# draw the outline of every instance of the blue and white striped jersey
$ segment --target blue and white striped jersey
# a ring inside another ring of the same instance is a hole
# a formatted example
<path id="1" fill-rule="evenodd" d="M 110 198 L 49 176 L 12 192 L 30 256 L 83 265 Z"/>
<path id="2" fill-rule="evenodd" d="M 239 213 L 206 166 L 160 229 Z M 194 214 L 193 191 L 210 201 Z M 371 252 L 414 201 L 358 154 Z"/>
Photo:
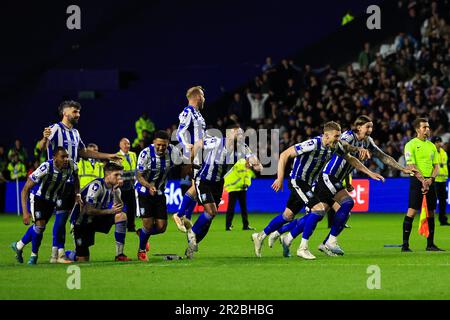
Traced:
<path id="1" fill-rule="evenodd" d="M 51 128 L 51 134 L 49 138 L 49 142 L 47 150 L 48 160 L 52 159 L 54 151 L 57 147 L 64 147 L 67 151 L 69 155 L 69 158 L 76 162 L 79 162 L 78 151 L 81 148 L 85 148 L 84 144 L 77 129 L 73 128 L 71 129 L 65 126 L 61 121 L 57 123 L 52 125 Z"/>
<path id="2" fill-rule="evenodd" d="M 226 138 L 209 137 L 209 138 L 204 139 L 203 148 L 204 153 L 203 156 L 203 161 L 200 168 L 197 173 L 195 178 L 203 181 L 218 182 L 222 181 L 227 171 L 229 165 L 236 163 L 239 159 L 243 158 L 247 159 L 254 155 L 248 146 L 244 143 L 240 148 L 238 145 L 237 150 L 227 150 L 226 142 Z"/>
<path id="3" fill-rule="evenodd" d="M 55 166 L 53 160 L 49 160 L 41 164 L 29 177 L 36 185 L 32 188 L 31 193 L 36 197 L 44 199 L 49 201 L 56 202 L 57 199 L 62 190 L 65 183 L 69 179 L 75 174 L 77 174 L 78 168 L 76 163 L 70 158 L 68 167 L 60 170 Z"/>
<path id="4" fill-rule="evenodd" d="M 354 167 L 349 164 L 345 159 L 339 156 L 334 155 L 331 159 L 326 165 L 323 171 L 325 174 L 334 176 L 336 178 L 340 181 L 344 180 L 353 171 Z M 353 146 L 357 147 L 361 147 L 368 150 L 372 152 L 375 150 L 380 150 L 375 144 L 371 137 L 367 137 L 366 139 L 359 141 L 356 136 L 356 134 L 351 130 L 342 133 L 340 140 L 344 141 Z M 358 158 L 358 153 L 352 153 L 350 154 Z"/>
<path id="5" fill-rule="evenodd" d="M 181 164 L 181 153 L 178 148 L 169 143 L 169 145 L 164 155 L 159 156 L 153 144 L 142 150 L 139 155 L 137 165 L 137 171 L 144 175 L 144 179 L 148 182 L 154 182 L 157 189 L 163 194 L 166 186 L 169 171 L 177 164 Z M 147 188 L 137 181 L 135 183 L 135 189 L 142 194 L 148 194 Z"/>
<path id="6" fill-rule="evenodd" d="M 324 166 L 331 158 L 334 154 L 345 155 L 344 146 L 339 142 L 337 143 L 335 148 L 324 147 L 321 140 L 322 136 L 318 136 L 308 140 L 294 145 L 297 155 L 294 160 L 292 170 L 290 174 L 290 179 L 300 179 L 306 182 L 310 185 L 312 185 L 322 171 Z"/>
<path id="7" fill-rule="evenodd" d="M 201 140 L 205 137 L 206 123 L 200 112 L 192 106 L 186 106 L 179 116 L 179 125 L 177 131 L 177 140 L 184 145 L 189 144 L 193 144 L 197 141 Z"/>
<path id="8" fill-rule="evenodd" d="M 92 181 L 84 187 L 81 191 L 81 197 L 84 204 L 83 208 L 88 204 L 92 206 L 96 209 L 104 210 L 111 208 L 114 202 L 114 198 L 120 199 L 120 190 L 118 189 L 109 188 L 103 178 L 99 178 Z M 78 225 L 87 223 L 91 223 L 93 216 L 88 216 L 85 210 L 81 209 L 79 205 L 76 205 L 71 215 L 70 219 L 72 223 Z"/>

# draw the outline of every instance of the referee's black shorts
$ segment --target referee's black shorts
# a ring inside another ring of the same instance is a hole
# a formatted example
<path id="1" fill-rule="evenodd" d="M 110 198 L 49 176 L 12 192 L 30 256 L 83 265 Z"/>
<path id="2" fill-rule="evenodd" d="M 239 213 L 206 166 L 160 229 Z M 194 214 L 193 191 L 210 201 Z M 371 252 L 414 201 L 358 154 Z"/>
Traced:
<path id="1" fill-rule="evenodd" d="M 286 206 L 288 208 L 296 215 L 303 207 L 307 206 L 310 208 L 314 207 L 317 204 L 321 202 L 313 191 L 311 186 L 306 182 L 302 180 L 298 179 L 291 179 L 288 185 L 291 192 Z"/>
<path id="2" fill-rule="evenodd" d="M 423 195 L 421 190 L 422 188 L 422 183 L 415 177 L 410 177 L 409 203 L 407 207 L 420 211 L 422 206 Z M 429 211 L 433 211 L 436 209 L 437 197 L 436 198 L 435 184 L 433 183 L 430 187 L 426 195 L 427 201 L 427 206 Z"/>

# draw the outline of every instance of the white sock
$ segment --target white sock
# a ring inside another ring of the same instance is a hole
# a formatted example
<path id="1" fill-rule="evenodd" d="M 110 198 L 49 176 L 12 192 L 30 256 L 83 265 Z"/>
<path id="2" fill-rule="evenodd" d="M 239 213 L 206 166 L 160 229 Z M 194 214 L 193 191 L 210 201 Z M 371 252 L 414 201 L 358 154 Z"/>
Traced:
<path id="1" fill-rule="evenodd" d="M 58 248 L 56 247 L 52 247 L 52 252 L 51 256 L 56 258 L 57 256 L 58 258 Z"/>
<path id="2" fill-rule="evenodd" d="M 258 235 L 258 237 L 261 241 L 265 239 L 267 236 L 264 231 L 261 231 Z"/>
<path id="3" fill-rule="evenodd" d="M 22 250 L 25 245 L 24 244 L 20 239 L 16 244 L 17 251 L 18 250 Z"/>
<path id="4" fill-rule="evenodd" d="M 300 244 L 300 248 L 303 249 L 308 249 L 308 240 L 303 238 L 302 239 Z"/>
<path id="5" fill-rule="evenodd" d="M 338 239 L 334 236 L 330 235 L 327 241 L 327 243 L 335 245 L 333 244 L 336 244 L 337 240 Z"/>
<path id="6" fill-rule="evenodd" d="M 284 238 L 285 240 L 284 241 L 286 244 L 290 246 L 294 238 L 293 238 L 291 233 L 289 232 Z"/>
<path id="7" fill-rule="evenodd" d="M 34 257 L 32 256 L 37 256 L 37 254 L 33 252 L 31 252 L 31 256 Z"/>
<path id="8" fill-rule="evenodd" d="M 116 243 L 116 256 L 118 256 L 122 254 L 123 254 L 124 248 L 124 244 L 117 242 Z"/>
<path id="9" fill-rule="evenodd" d="M 58 257 L 60 257 L 65 256 L 65 252 L 64 248 L 59 248 L 58 251 Z"/>
<path id="10" fill-rule="evenodd" d="M 277 231 L 274 231 L 273 234 L 274 236 L 279 237 L 280 235 L 281 234 Z"/>

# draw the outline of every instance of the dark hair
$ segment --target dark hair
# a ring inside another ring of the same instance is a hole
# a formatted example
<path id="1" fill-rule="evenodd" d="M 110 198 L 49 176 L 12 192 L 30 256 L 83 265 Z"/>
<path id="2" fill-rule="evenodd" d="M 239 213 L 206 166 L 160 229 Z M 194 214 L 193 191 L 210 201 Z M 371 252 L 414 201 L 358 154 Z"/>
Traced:
<path id="1" fill-rule="evenodd" d="M 62 152 L 66 152 L 67 154 L 67 150 L 63 147 L 61 146 L 57 146 L 59 147 L 56 147 L 54 151 L 53 156 L 54 157 L 60 153 Z"/>
<path id="2" fill-rule="evenodd" d="M 413 126 L 415 129 L 419 129 L 420 128 L 420 124 L 426 122 L 428 122 L 428 119 L 427 118 L 419 117 L 420 118 L 416 118 L 413 122 Z"/>
<path id="3" fill-rule="evenodd" d="M 62 102 L 61 103 L 58 108 L 58 110 L 59 114 L 62 118 L 64 109 L 71 107 L 72 107 L 78 110 L 81 110 L 81 106 L 80 103 L 73 100 L 66 100 Z"/>
<path id="4" fill-rule="evenodd" d="M 125 168 L 121 165 L 117 163 L 113 162 L 109 162 L 104 166 L 104 170 L 105 176 L 107 172 L 120 171 L 124 169 Z"/>
<path id="5" fill-rule="evenodd" d="M 160 130 L 154 133 L 154 139 L 157 139 L 170 140 L 169 134 L 165 131 L 164 130 Z"/>
<path id="6" fill-rule="evenodd" d="M 357 127 L 365 124 L 369 122 L 372 122 L 372 119 L 369 117 L 365 115 L 362 115 L 358 116 L 353 125 L 355 130 L 357 131 Z"/>
<path id="7" fill-rule="evenodd" d="M 442 142 L 442 138 L 439 136 L 434 136 L 431 138 L 431 142 L 434 143 L 438 142 Z"/>
<path id="8" fill-rule="evenodd" d="M 334 130 L 341 131 L 341 127 L 338 123 L 333 121 L 328 121 L 330 122 L 325 123 L 323 129 L 324 132 Z"/>

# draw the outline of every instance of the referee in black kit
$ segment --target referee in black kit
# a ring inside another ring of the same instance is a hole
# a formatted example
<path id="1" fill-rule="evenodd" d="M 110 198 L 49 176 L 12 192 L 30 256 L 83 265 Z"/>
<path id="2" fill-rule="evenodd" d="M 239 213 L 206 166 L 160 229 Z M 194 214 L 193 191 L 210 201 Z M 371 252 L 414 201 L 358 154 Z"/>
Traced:
<path id="1" fill-rule="evenodd" d="M 430 127 L 427 118 L 417 118 L 413 123 L 417 136 L 407 143 L 404 148 L 406 163 L 410 169 L 417 169 L 425 179 L 421 181 L 415 177 L 410 177 L 410 185 L 408 210 L 403 223 L 403 239 L 402 252 L 413 252 L 409 247 L 409 239 L 412 228 L 413 221 L 416 214 L 421 210 L 422 204 L 423 194 L 426 193 L 427 205 L 429 214 L 427 220 L 429 228 L 429 235 L 427 239 L 427 244 L 426 251 L 445 251 L 435 246 L 434 241 L 435 222 L 434 215 L 437 200 L 434 180 L 439 172 L 438 153 L 436 147 L 431 141 L 427 140 L 430 136 Z"/>

